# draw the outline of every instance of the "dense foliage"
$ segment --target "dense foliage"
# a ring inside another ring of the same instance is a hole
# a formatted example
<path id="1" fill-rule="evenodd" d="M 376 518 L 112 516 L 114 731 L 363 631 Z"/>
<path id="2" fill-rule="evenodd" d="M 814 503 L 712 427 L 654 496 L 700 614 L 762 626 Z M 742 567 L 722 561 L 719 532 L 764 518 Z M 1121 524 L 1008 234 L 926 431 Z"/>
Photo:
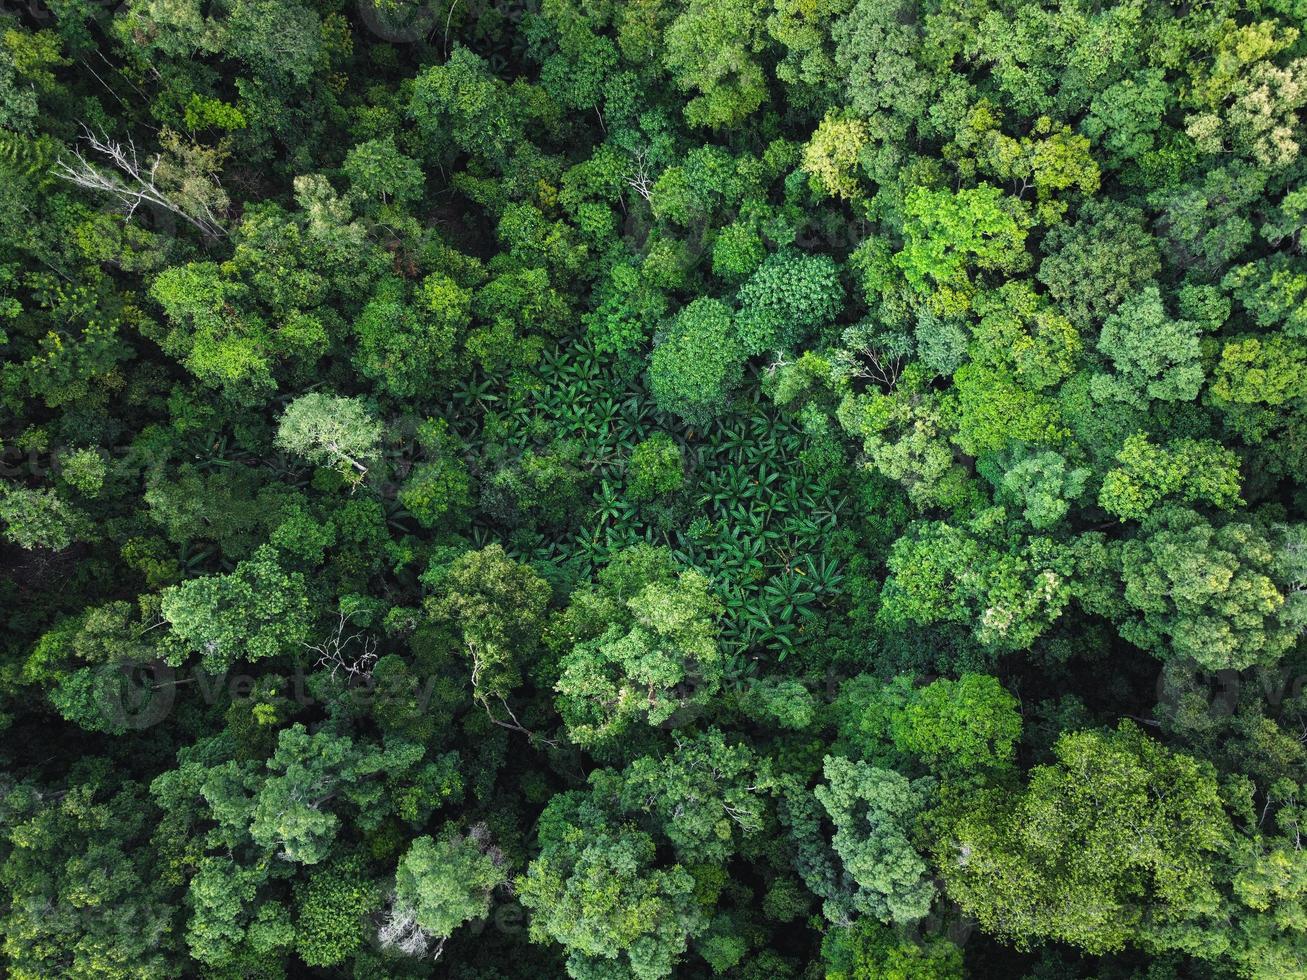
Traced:
<path id="1" fill-rule="evenodd" d="M 1307 127 L 1307 6 L 1300 0 L 122 0 L 37 0 L 0 9 L 0 973 L 16 978 L 325 977 L 828 980 L 1307 978 L 1307 643 Z"/>

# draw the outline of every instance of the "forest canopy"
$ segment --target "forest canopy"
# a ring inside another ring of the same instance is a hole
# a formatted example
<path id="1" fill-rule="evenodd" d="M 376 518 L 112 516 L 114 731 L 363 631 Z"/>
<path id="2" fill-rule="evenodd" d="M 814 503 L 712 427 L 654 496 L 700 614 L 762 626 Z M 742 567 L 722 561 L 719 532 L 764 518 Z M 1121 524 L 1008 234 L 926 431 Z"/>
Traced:
<path id="1" fill-rule="evenodd" d="M 0 8 L 0 769 L 0 972 L 17 980 L 318 977 L 477 980 L 963 980 L 1307 980 L 1307 254 L 1307 5 L 1301 0 L 162 0 L 38 0 Z"/>

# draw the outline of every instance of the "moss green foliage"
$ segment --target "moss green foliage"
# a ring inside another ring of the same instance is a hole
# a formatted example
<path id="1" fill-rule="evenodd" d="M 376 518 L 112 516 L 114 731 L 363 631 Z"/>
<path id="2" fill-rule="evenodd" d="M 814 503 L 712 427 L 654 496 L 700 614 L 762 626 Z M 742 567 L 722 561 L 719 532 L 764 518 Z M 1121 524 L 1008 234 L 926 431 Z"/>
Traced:
<path id="1" fill-rule="evenodd" d="M 17 978 L 475 980 L 1072 980 L 1307 980 L 1307 253 L 1307 5 L 1301 0 L 356 0 L 54 0 L 0 5 L 0 873 L 0 975 Z"/>
<path id="2" fill-rule="evenodd" d="M 296 952 L 307 965 L 320 967 L 336 965 L 347 960 L 365 940 L 364 917 L 375 910 L 378 898 L 376 887 L 367 877 L 360 874 L 360 861 L 347 859 L 338 864 L 313 873 L 300 888 L 295 926 Z"/>
<path id="3" fill-rule="evenodd" d="M 1216 868 L 1210 856 L 1228 845 L 1231 828 L 1223 809 L 1215 773 L 1204 764 L 1153 743 L 1127 722 L 1114 733 L 1086 732 L 1062 735 L 1054 747 L 1055 764 L 1034 768 L 1027 786 L 1016 796 L 994 797 L 987 806 L 959 819 L 947 840 L 951 858 L 943 863 L 947 880 L 963 905 L 984 923 L 1022 942 L 1052 936 L 1089 950 L 1112 950 L 1139 933 L 1159 949 L 1186 938 L 1187 929 L 1175 927 L 1189 920 L 1195 928 L 1221 905 Z M 1043 881 L 1050 872 L 1067 892 L 1065 903 L 1042 903 Z M 1102 767 L 1113 773 L 1109 783 L 1103 780 Z"/>

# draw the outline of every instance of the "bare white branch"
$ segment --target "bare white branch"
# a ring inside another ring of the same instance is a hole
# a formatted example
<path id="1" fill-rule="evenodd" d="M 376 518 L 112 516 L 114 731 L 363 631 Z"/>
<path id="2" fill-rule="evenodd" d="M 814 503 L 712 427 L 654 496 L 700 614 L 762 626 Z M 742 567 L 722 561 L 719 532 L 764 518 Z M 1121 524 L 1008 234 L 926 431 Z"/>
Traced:
<path id="1" fill-rule="evenodd" d="M 399 902 L 396 896 L 392 894 L 379 926 L 377 936 L 378 943 L 384 948 L 408 957 L 438 959 L 443 951 L 446 938 L 437 939 L 427 932 L 417 923 L 415 910 Z"/>
<path id="2" fill-rule="evenodd" d="M 143 204 L 169 213 L 187 222 L 208 238 L 224 237 L 225 233 L 218 216 L 206 205 L 200 204 L 200 213 L 193 213 L 169 197 L 156 183 L 156 177 L 162 156 L 156 153 L 144 166 L 133 141 L 129 140 L 124 144 L 84 126 L 82 138 L 93 154 L 103 159 L 102 163 L 91 162 L 80 148 L 74 151 L 72 159 L 61 158 L 54 167 L 54 175 L 83 189 L 108 195 L 124 207 L 128 221 Z"/>
<path id="3" fill-rule="evenodd" d="M 372 669 L 378 658 L 376 637 L 367 636 L 360 632 L 346 633 L 349 620 L 348 615 L 342 612 L 332 633 L 324 642 L 317 644 L 305 644 L 306 648 L 318 655 L 316 667 L 330 668 L 333 680 L 341 670 L 351 682 L 359 677 L 370 677 Z"/>
<path id="4" fill-rule="evenodd" d="M 635 160 L 636 168 L 634 174 L 628 174 L 625 178 L 626 183 L 638 193 L 647 201 L 651 200 L 653 181 L 649 173 L 645 150 L 641 150 L 636 155 Z"/>

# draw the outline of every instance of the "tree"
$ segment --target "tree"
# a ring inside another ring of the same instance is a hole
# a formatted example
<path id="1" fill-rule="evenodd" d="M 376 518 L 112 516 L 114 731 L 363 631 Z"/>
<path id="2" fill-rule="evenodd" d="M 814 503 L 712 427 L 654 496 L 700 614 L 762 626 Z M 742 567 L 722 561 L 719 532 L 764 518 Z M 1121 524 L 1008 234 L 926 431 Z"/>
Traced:
<path id="1" fill-rule="evenodd" d="M 581 469 L 581 444 L 567 439 L 540 451 L 529 450 L 517 459 L 500 467 L 482 483 L 481 507 L 508 526 L 566 527 L 575 516 L 578 502 L 589 481 L 588 474 Z"/>
<path id="2" fill-rule="evenodd" d="M 222 219 L 230 200 L 216 177 L 226 155 L 224 149 L 211 149 L 183 143 L 176 133 L 166 130 L 160 134 L 164 150 L 144 162 L 130 139 L 126 144 L 115 141 L 102 132 L 99 136 L 84 125 L 83 139 L 101 164 L 93 163 L 78 149 L 71 159 L 59 160 L 55 174 L 79 188 L 110 196 L 123 208 L 129 219 L 141 208 L 161 210 L 185 221 L 209 239 L 225 234 Z"/>
<path id="3" fill-rule="evenodd" d="M 1068 208 L 1068 202 L 1059 198 L 1062 193 L 1074 190 L 1089 195 L 1100 187 L 1100 169 L 1089 151 L 1089 140 L 1082 135 L 1073 134 L 1069 126 L 1057 126 L 1048 115 L 1040 116 L 1025 137 L 1013 138 L 1003 133 L 998 125 L 1002 119 L 991 112 L 988 103 L 983 102 L 969 115 L 967 129 L 959 137 L 959 149 L 975 152 L 975 164 L 965 159 L 960 164 L 969 171 L 977 167 L 981 172 L 1012 182 L 1020 198 L 1033 186 L 1036 195 L 1035 215 L 1043 223 L 1052 225 L 1060 221 Z"/>
<path id="4" fill-rule="evenodd" d="M 765 825 L 765 794 L 774 786 L 768 765 L 743 744 L 729 744 L 719 729 L 673 740 L 674 751 L 658 759 L 647 756 L 639 758 L 622 774 L 619 793 L 625 811 L 652 814 L 660 831 L 670 840 L 680 860 L 688 864 L 726 861 L 737 848 L 736 836 L 755 836 Z"/>
<path id="5" fill-rule="evenodd" d="M 444 523 L 456 525 L 465 520 L 465 512 L 471 505 L 471 483 L 467 465 L 462 456 L 462 447 L 449 432 L 445 419 L 428 419 L 418 427 L 416 441 L 426 458 L 416 464 L 398 491 L 398 499 L 421 525 L 429 528 Z"/>
<path id="6" fill-rule="evenodd" d="M 766 96 L 765 77 L 757 56 L 763 47 L 763 11 L 753 0 L 731 0 L 713 3 L 691 0 L 690 4 L 669 26 L 664 36 L 664 62 L 683 91 L 697 90 L 699 94 L 690 99 L 684 108 L 685 117 L 691 125 L 718 128 L 737 125 L 762 104 Z"/>
<path id="7" fill-rule="evenodd" d="M 457 340 L 470 326 L 472 293 L 442 274 L 436 273 L 425 278 L 410 301 L 404 282 L 392 276 L 380 282 L 373 297 L 363 308 L 353 327 L 358 340 L 355 363 L 363 375 L 378 382 L 391 396 L 408 399 L 433 384 L 433 380 L 449 372 Z"/>
<path id="8" fill-rule="evenodd" d="M 721 607 L 709 592 L 709 582 L 698 572 L 677 570 L 668 552 L 642 545 L 621 551 L 601 573 L 597 585 L 576 594 L 560 626 L 572 644 L 560 661 L 556 704 L 572 741 L 583 747 L 608 742 L 622 736 L 633 724 L 672 725 L 682 722 L 709 703 L 719 689 L 722 668 L 714 621 Z"/>
<path id="9" fill-rule="evenodd" d="M 1164 657 L 1187 656 L 1208 670 L 1243 669 L 1255 663 L 1272 665 L 1293 645 L 1297 629 L 1281 620 L 1285 600 L 1274 579 L 1275 551 L 1263 533 L 1253 524 L 1234 522 L 1213 526 L 1196 513 L 1177 506 L 1163 506 L 1142 522 L 1138 536 L 1124 543 L 1120 557 L 1125 599 L 1133 614 L 1118 626 L 1123 637 Z"/>
<path id="10" fill-rule="evenodd" d="M 352 483 L 360 482 L 380 457 L 379 446 L 383 429 L 359 399 L 312 392 L 295 398 L 287 407 L 279 423 L 276 438 L 277 447 L 305 458 L 315 464 L 333 467 Z"/>
<path id="11" fill-rule="evenodd" d="M 730 309 L 718 300 L 702 297 L 691 302 L 672 318 L 655 344 L 649 367 L 650 388 L 660 408 L 678 415 L 691 425 L 704 426 L 724 411 L 730 393 L 742 380 L 745 355 Z"/>
<path id="12" fill-rule="evenodd" d="M 639 501 L 649 500 L 677 491 L 685 481 L 682 449 L 666 433 L 658 432 L 634 447 L 631 454 L 628 493 L 632 499 Z"/>
<path id="13" fill-rule="evenodd" d="M 532 266 L 498 274 L 473 294 L 472 312 L 475 324 L 464 340 L 465 353 L 486 371 L 494 372 L 535 364 L 545 344 L 543 333 L 557 336 L 572 313 L 565 297 L 552 282 L 549 271 L 536 264 L 546 261 L 545 255 L 529 254 L 518 259 L 519 266 L 530 262 Z M 460 308 L 461 298 L 451 294 L 452 280 L 435 288 L 436 277 L 429 277 L 425 284 L 427 305 L 436 315 L 437 322 L 446 317 L 460 329 L 464 324 Z M 525 231 L 539 240 L 531 253 L 550 250 L 566 244 L 558 231 L 529 218 Z M 569 267 L 559 275 L 574 277 L 573 260 L 563 255 L 559 262 Z"/>
<path id="14" fill-rule="evenodd" d="M 401 153 L 396 147 L 393 138 L 366 141 L 351 148 L 347 154 L 343 168 L 354 192 L 365 198 L 379 198 L 383 203 L 390 198 L 403 202 L 420 199 L 423 193 L 424 175 L 417 161 Z"/>
<path id="15" fill-rule="evenodd" d="M 607 281 L 601 280 L 596 287 L 595 310 L 583 315 L 588 335 L 598 352 L 624 353 L 635 350 L 645 344 L 667 312 L 668 301 L 655 270 L 658 264 L 647 260 L 640 268 L 626 262 L 617 264 L 609 271 Z M 742 262 L 753 262 L 740 275 L 747 274 L 762 258 L 763 244 L 758 240 L 755 246 L 757 258 L 741 257 Z M 714 272 L 719 275 L 725 274 L 725 270 L 717 268 L 717 245 L 714 249 Z M 718 236 L 718 245 L 728 238 L 728 228 Z"/>
<path id="16" fill-rule="evenodd" d="M 1081 206 L 1073 223 L 1060 223 L 1049 230 L 1041 246 L 1044 257 L 1039 267 L 1038 277 L 1074 324 L 1083 331 L 1100 322 L 1126 299 L 1145 286 L 1160 271 L 1161 263 L 1157 244 L 1144 226 L 1144 215 L 1136 209 L 1110 200 L 1089 200 Z"/>
<path id="17" fill-rule="evenodd" d="M 887 561 L 890 574 L 883 587 L 877 622 L 898 630 L 911 623 L 924 625 L 947 622 L 969 623 L 977 640 L 995 649 L 1025 649 L 1062 615 L 1077 583 L 1066 573 L 1077 565 L 1074 553 L 1037 537 L 1024 541 L 1005 533 L 993 523 L 1003 512 L 993 509 L 974 518 L 969 527 L 958 527 L 942 522 L 920 522 L 892 545 Z"/>
<path id="18" fill-rule="evenodd" d="M 41 548 L 56 551 L 63 551 L 79 538 L 91 532 L 89 519 L 73 505 L 51 489 L 38 489 L 6 483 L 0 484 L 0 520 L 4 524 L 4 537 L 23 548 L 30 550 Z"/>
<path id="19" fill-rule="evenodd" d="M 422 133 L 432 142 L 437 158 L 449 156 L 451 149 L 478 155 L 493 166 L 504 167 L 512 153 L 523 143 L 529 108 L 521 90 L 512 88 L 490 72 L 484 60 L 463 46 L 455 46 L 444 64 L 428 67 L 414 79 L 409 113 Z"/>
<path id="20" fill-rule="evenodd" d="M 826 964 L 826 980 L 859 980 L 873 976 L 881 980 L 953 980 L 963 975 L 962 955 L 959 947 L 944 939 L 932 939 L 921 945 L 901 936 L 896 930 L 884 926 L 868 918 L 861 918 L 849 925 L 830 928 L 823 938 L 821 952 Z"/>
<path id="21" fill-rule="evenodd" d="M 954 401 L 957 424 L 956 444 L 968 455 L 976 456 L 1003 451 L 1020 444 L 1043 446 L 1059 444 L 1069 433 L 1062 423 L 1060 407 L 1053 399 L 1031 390 L 1005 371 L 990 368 L 974 361 L 963 365 L 954 374 Z"/>
<path id="22" fill-rule="evenodd" d="M 323 727 L 311 733 L 299 722 L 277 731 L 273 751 L 267 759 L 233 759 L 231 739 L 203 743 L 196 752 L 182 752 L 178 768 L 159 775 L 150 788 L 162 806 L 182 828 L 199 824 L 198 840 L 182 844 L 191 861 L 211 851 L 189 886 L 195 912 L 189 928 L 212 953 L 199 957 L 212 964 L 237 954 L 249 922 L 258 912 L 254 898 L 268 878 L 293 877 L 304 868 L 328 868 L 314 902 L 328 904 L 338 899 L 345 907 L 346 922 L 316 921 L 324 956 L 338 943 L 349 943 L 359 920 L 350 916 L 376 907 L 380 899 L 370 885 L 361 891 L 346 887 L 331 871 L 333 858 L 351 858 L 340 842 L 342 828 L 367 836 L 399 821 L 420 826 L 437 806 L 462 795 L 456 752 L 429 758 L 421 745 L 392 739 L 382 744 L 335 734 Z M 300 896 L 309 903 L 315 888 Z"/>
<path id="23" fill-rule="evenodd" d="M 458 627 L 463 643 L 462 653 L 470 663 L 473 695 L 497 724 L 522 730 L 506 700 L 522 680 L 522 670 L 539 645 L 551 589 L 532 569 L 510 559 L 498 543 L 478 551 L 464 552 L 447 565 L 434 564 L 423 578 L 434 592 L 425 604 L 429 613 Z"/>
<path id="24" fill-rule="evenodd" d="M 623 968 L 632 975 L 656 980 L 672 975 L 689 939 L 707 927 L 706 919 L 695 899 L 695 879 L 682 866 L 658 867 L 656 842 L 645 833 L 613 822 L 587 795 L 571 792 L 553 796 L 538 823 L 539 854 L 517 881 L 518 897 L 531 914 L 530 927 L 533 940 L 559 942 L 568 953 L 567 974 L 579 980 Z"/>
<path id="25" fill-rule="evenodd" d="M 687 228 L 704 221 L 723 208 L 737 207 L 742 203 L 748 185 L 740 173 L 742 163 L 747 166 L 748 158 L 737 160 L 721 147 L 709 145 L 690 150 L 678 165 L 668 167 L 653 183 L 649 190 L 648 200 L 655 217 Z"/>
<path id="26" fill-rule="evenodd" d="M 889 734 L 899 752 L 921 760 L 933 771 L 955 776 L 965 776 L 974 772 L 1010 765 L 1015 755 L 1015 744 L 1021 733 L 1021 720 L 1016 699 L 993 676 L 964 673 L 957 681 L 942 678 L 912 692 L 902 707 L 892 713 L 889 720 Z"/>
<path id="27" fill-rule="evenodd" d="M 891 132 L 906 138 L 908 125 L 923 122 L 938 82 L 915 55 L 921 44 L 921 19 L 909 5 L 893 0 L 855 0 L 847 14 L 834 21 L 831 32 L 835 45 L 834 58 L 838 77 L 846 88 L 849 107 L 860 117 L 869 117 L 888 114 L 902 121 Z"/>
<path id="28" fill-rule="evenodd" d="M 1032 223 L 1030 217 L 1015 199 L 1007 197 L 990 184 L 955 192 L 914 188 L 905 198 L 904 247 L 894 257 L 894 262 L 916 290 L 932 294 L 932 302 L 939 312 L 967 310 L 976 287 L 972 271 L 1010 273 L 1022 271 L 1031 261 L 1024 242 Z"/>
<path id="29" fill-rule="evenodd" d="M 296 952 L 305 963 L 314 967 L 328 967 L 343 963 L 363 942 L 366 916 L 375 911 L 379 902 L 378 888 L 366 877 L 362 861 L 354 857 L 315 870 L 297 891 L 297 911 L 294 929 Z"/>
<path id="30" fill-rule="evenodd" d="M 1156 68 L 1149 68 L 1109 86 L 1094 97 L 1089 112 L 1080 126 L 1082 132 L 1106 151 L 1110 162 L 1125 169 L 1124 165 L 1141 160 L 1156 146 L 1168 107 L 1175 99 L 1165 79 L 1165 72 Z"/>
<path id="31" fill-rule="evenodd" d="M 267 869 L 242 867 L 230 858 L 205 856 L 199 858 L 187 890 L 187 899 L 192 911 L 184 934 L 191 958 L 212 967 L 228 967 L 238 970 L 276 969 L 284 960 L 286 949 L 293 940 L 293 931 L 283 906 L 276 902 L 256 902 L 257 891 L 267 878 Z"/>
<path id="32" fill-rule="evenodd" d="M 1225 34 L 1218 45 L 1220 64 L 1198 74 L 1185 102 L 1200 111 L 1186 117 L 1186 132 L 1203 152 L 1222 155 L 1230 145 L 1252 157 L 1261 167 L 1271 171 L 1288 166 L 1297 158 L 1300 147 L 1293 133 L 1298 111 L 1307 101 L 1307 61 L 1297 57 L 1280 66 L 1270 58 L 1292 44 L 1297 31 L 1278 29 L 1275 20 L 1266 20 Z"/>
<path id="33" fill-rule="evenodd" d="M 736 328 L 744 350 L 752 355 L 780 348 L 792 350 L 809 338 L 815 329 L 829 325 L 839 313 L 843 304 L 843 292 L 836 264 L 827 257 L 781 252 L 768 257 L 761 266 L 741 287 L 737 296 L 739 311 L 736 318 Z"/>
<path id="34" fill-rule="evenodd" d="M 1258 837 L 1252 840 L 1240 840 L 1234 851 L 1240 861 L 1230 884 L 1235 898 L 1230 913 L 1237 923 L 1230 940 L 1229 957 L 1251 976 L 1293 976 L 1301 971 L 1301 955 L 1305 939 L 1301 915 L 1307 880 L 1307 866 L 1297 845 L 1297 818 L 1292 804 L 1300 791 L 1289 780 L 1270 786 L 1266 797 L 1288 805 L 1281 812 L 1289 811 L 1279 829 L 1295 834 L 1293 843 L 1286 837 Z"/>
<path id="35" fill-rule="evenodd" d="M 102 491 L 108 472 L 108 468 L 100 452 L 92 448 L 84 448 L 66 452 L 59 457 L 59 479 L 85 497 L 95 497 Z"/>
<path id="36" fill-rule="evenodd" d="M 1227 166 L 1215 168 L 1195 177 L 1181 187 L 1156 189 L 1149 196 L 1149 203 L 1161 211 L 1158 223 L 1170 246 L 1168 257 L 1177 268 L 1192 268 L 1197 275 L 1216 279 L 1224 269 L 1252 241 L 1253 227 L 1246 210 L 1264 190 L 1267 174 L 1237 159 Z"/>
<path id="37" fill-rule="evenodd" d="M 823 119 L 804 148 L 803 165 L 814 187 L 829 196 L 845 199 L 857 199 L 861 194 L 857 173 L 860 154 L 870 140 L 866 125 L 862 120 L 855 118 L 840 118 L 830 113 Z"/>
<path id="38" fill-rule="evenodd" d="M 189 654 L 202 655 L 204 669 L 219 673 L 238 660 L 252 661 L 297 652 L 308 638 L 312 619 L 307 583 L 301 572 L 287 571 L 279 564 L 274 548 L 265 544 L 228 574 L 197 577 L 165 590 L 160 603 L 161 616 L 169 625 L 178 643 L 167 659 L 178 665 Z"/>
<path id="39" fill-rule="evenodd" d="M 351 740 L 322 731 L 309 734 L 302 724 L 295 724 L 279 733 L 276 750 L 267 763 L 268 775 L 262 781 L 250 802 L 248 833 L 255 843 L 276 853 L 283 860 L 312 865 L 320 863 L 326 856 L 340 826 L 340 817 L 324 807 L 338 791 L 342 783 L 358 778 L 354 769 L 360 756 Z M 222 802 L 216 793 L 205 793 L 216 807 Z"/>
<path id="40" fill-rule="evenodd" d="M 981 317 L 972 330 L 972 342 L 967 348 L 974 362 L 1009 373 L 1023 387 L 1033 391 L 1048 388 L 1066 378 L 1075 368 L 1082 346 L 1076 328 L 1025 281 L 1014 281 L 975 297 L 975 310 Z"/>
<path id="41" fill-rule="evenodd" d="M 4 855 L 0 865 L 0 882 L 8 898 L 0 923 L 7 971 L 16 980 L 33 980 L 54 975 L 84 975 L 119 980 L 135 977 L 151 980 L 174 975 L 182 965 L 167 940 L 172 930 L 175 896 L 159 876 L 149 841 L 150 823 L 156 811 L 149 806 L 139 785 L 106 778 L 103 765 L 94 765 L 62 786 L 46 787 L 28 783 L 10 784 L 4 796 Z"/>
<path id="42" fill-rule="evenodd" d="M 1196 397 L 1204 381 L 1204 373 L 1200 362 L 1199 325 L 1186 320 L 1172 320 L 1167 316 L 1157 285 L 1150 285 L 1137 295 L 1125 301 L 1117 311 L 1106 318 L 1098 342 L 1098 350 L 1111 359 L 1116 369 L 1114 374 L 1100 374 L 1093 379 L 1091 389 L 1095 397 L 1104 401 L 1115 398 L 1144 408 L 1149 400 L 1190 401 Z"/>
<path id="43" fill-rule="evenodd" d="M 1044 451 L 1022 457 L 1003 472 L 998 489 L 1002 498 L 1021 506 L 1024 518 L 1036 530 L 1047 530 L 1059 524 L 1069 512 L 1073 502 L 1083 495 L 1092 472 L 1086 467 L 1069 467 L 1066 458 L 1054 451 Z"/>
<path id="44" fill-rule="evenodd" d="M 16 132 L 31 132 L 33 119 L 38 115 L 38 104 L 35 89 L 23 90 L 19 84 L 12 54 L 7 50 L 0 57 L 0 91 L 3 95 L 0 105 L 4 114 L 0 116 L 0 123 L 10 130 Z"/>
<path id="45" fill-rule="evenodd" d="M 141 620 L 142 612 L 126 602 L 116 601 L 88 609 L 43 635 L 22 667 L 21 680 L 45 687 L 50 702 L 64 718 L 87 730 L 122 735 L 138 720 L 148 721 L 160 710 L 167 711 L 174 692 L 158 684 L 135 685 L 132 670 L 159 657 L 156 637 Z"/>
<path id="46" fill-rule="evenodd" d="M 1307 350 L 1301 342 L 1280 333 L 1262 337 L 1249 335 L 1230 338 L 1222 346 L 1220 359 L 1213 372 L 1210 394 L 1212 401 L 1225 412 L 1232 427 L 1252 442 L 1261 442 L 1272 432 L 1282 428 L 1284 424 L 1280 416 L 1303 397 L 1303 364 L 1307 357 Z"/>
<path id="47" fill-rule="evenodd" d="M 737 696 L 739 709 L 751 720 L 789 730 L 803 730 L 812 723 L 817 714 L 817 699 L 799 679 L 783 677 L 769 678 L 764 677 L 748 684 Z"/>
<path id="48" fill-rule="evenodd" d="M 932 783 L 928 780 L 910 781 L 898 773 L 828 755 L 823 762 L 824 783 L 813 791 L 834 824 L 835 832 L 830 844 L 855 888 L 846 900 L 826 904 L 826 916 L 836 922 L 846 921 L 852 912 L 868 915 L 885 922 L 908 923 L 926 916 L 936 893 L 927 876 L 928 866 L 910 844 L 911 823 L 924 806 Z"/>
<path id="49" fill-rule="evenodd" d="M 836 412 L 842 429 L 859 438 L 871 465 L 886 478 L 902 484 L 911 501 L 918 507 L 958 505 L 966 494 L 966 473 L 956 462 L 946 438 L 951 422 L 938 395 L 931 388 L 932 375 L 919 364 L 902 365 L 902 354 L 888 344 L 867 343 L 855 352 L 858 373 L 877 384 L 864 392 L 845 395 Z"/>
<path id="50" fill-rule="evenodd" d="M 911 771 L 923 768 L 936 775 L 963 779 L 989 775 L 1012 764 L 1022 725 L 1016 700 L 993 676 L 965 673 L 956 681 L 942 677 L 923 687 L 915 687 L 910 677 L 900 676 L 886 683 L 870 675 L 859 675 L 843 683 L 833 708 L 842 744 L 868 762 Z"/>
<path id="51" fill-rule="evenodd" d="M 399 863 L 396 876 L 396 916 L 409 915 L 426 935 L 442 944 L 459 925 L 472 919 L 483 918 L 490 912 L 492 892 L 508 880 L 502 868 L 503 854 L 489 842 L 487 828 L 477 824 L 466 835 L 450 827 L 438 840 L 425 836 L 415 838 Z"/>
<path id="52" fill-rule="evenodd" d="M 1307 298 L 1307 273 L 1287 255 L 1279 254 L 1234 268 L 1221 280 L 1221 289 L 1230 291 L 1233 296 L 1258 325 L 1265 328 L 1282 326 L 1290 336 L 1302 336 L 1307 327 L 1307 315 L 1304 311 L 1304 302 Z"/>
<path id="53" fill-rule="evenodd" d="M 1233 833 L 1212 768 L 1153 742 L 1127 721 L 1111 732 L 1086 731 L 1063 734 L 1053 747 L 1054 763 L 1033 769 L 1026 788 L 1015 796 L 998 790 L 972 801 L 940 840 L 935 858 L 949 895 L 991 932 L 1023 947 L 1043 939 L 1057 939 L 1095 954 L 1122 948 L 1127 942 L 1165 941 L 1172 923 L 1213 913 L 1219 904 L 1215 863 Z"/>
<path id="54" fill-rule="evenodd" d="M 542 61 L 541 78 L 542 87 L 563 104 L 574 110 L 587 110 L 601 102 L 603 83 L 616 69 L 621 41 L 620 33 L 616 41 L 604 35 L 614 19 L 608 11 L 600 13 L 591 9 L 581 10 L 569 3 L 550 3 L 543 8 L 544 18 L 550 29 L 549 36 L 536 39 L 541 50 L 536 56 Z"/>
<path id="55" fill-rule="evenodd" d="M 853 0 L 839 0 L 815 5 L 787 0 L 781 0 L 767 18 L 767 33 L 783 47 L 783 58 L 775 69 L 777 79 L 785 83 L 790 99 L 797 105 L 826 105 L 836 100 L 841 75 L 834 61 L 833 45 L 829 35 L 833 22 L 846 13 Z"/>
<path id="56" fill-rule="evenodd" d="M 1239 460 L 1235 454 L 1211 440 L 1176 439 L 1163 446 L 1152 446 L 1146 434 L 1139 433 L 1129 438 L 1116 458 L 1119 465 L 1105 474 L 1099 496 L 1099 505 L 1122 520 L 1140 519 L 1167 498 L 1188 506 L 1201 502 L 1222 510 L 1231 510 L 1243 502 L 1238 498 L 1241 486 Z"/>
<path id="57" fill-rule="evenodd" d="M 242 283 L 224 278 L 215 264 L 206 262 L 170 267 L 159 275 L 149 292 L 164 311 L 172 327 L 162 343 L 166 351 L 183 359 L 189 369 L 202 381 L 245 401 L 265 398 L 276 386 L 272 376 L 273 363 L 280 351 L 263 318 L 247 308 L 248 288 Z"/>
<path id="58" fill-rule="evenodd" d="M 223 43 L 231 54 L 245 61 L 256 75 L 268 80 L 298 86 L 305 85 L 327 60 L 322 28 L 316 12 L 277 0 L 237 0 L 230 9 Z"/>

